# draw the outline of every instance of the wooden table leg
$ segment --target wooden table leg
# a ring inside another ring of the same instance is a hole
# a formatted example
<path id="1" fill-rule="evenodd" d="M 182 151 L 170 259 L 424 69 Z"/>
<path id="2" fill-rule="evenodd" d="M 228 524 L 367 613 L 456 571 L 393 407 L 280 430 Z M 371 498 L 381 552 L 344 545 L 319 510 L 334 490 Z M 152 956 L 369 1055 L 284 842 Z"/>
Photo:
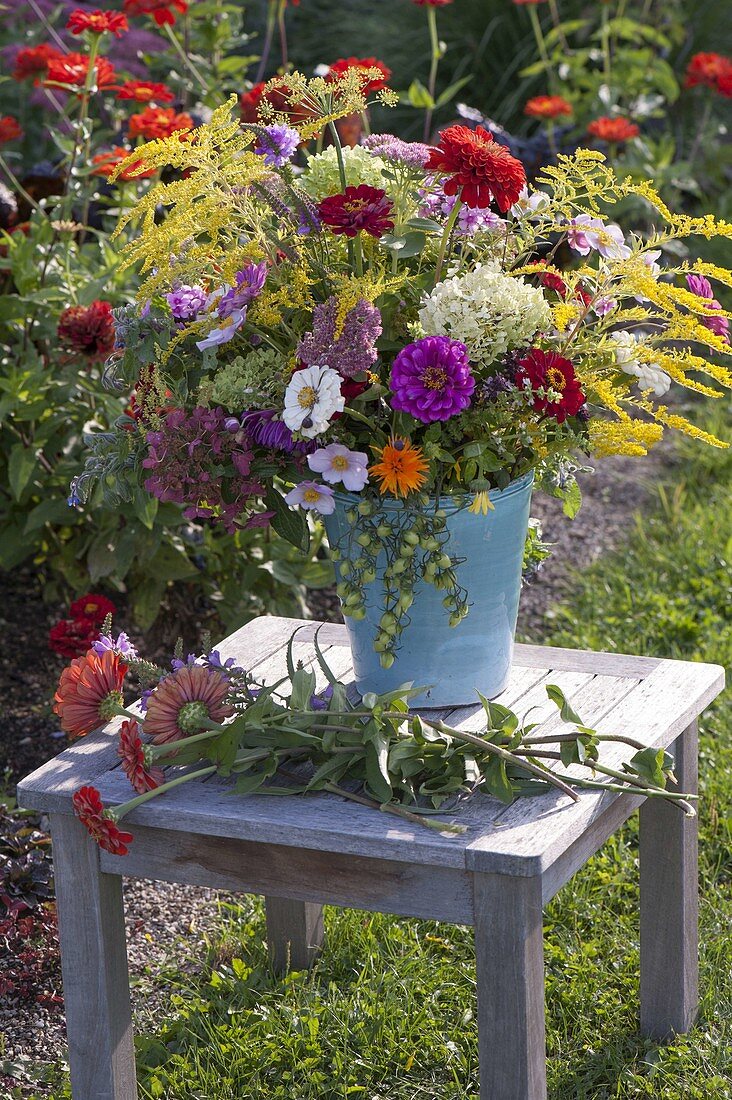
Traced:
<path id="1" fill-rule="evenodd" d="M 478 1000 L 478 1020 L 481 1100 L 546 1100 L 546 1072 L 542 894 L 540 878 L 475 873 L 474 878 L 474 907 Z"/>
<path id="2" fill-rule="evenodd" d="M 267 935 L 270 958 L 273 968 L 279 973 L 285 973 L 288 969 L 297 970 L 310 969 L 322 948 L 324 936 L 322 905 L 290 899 L 268 896 L 265 900 Z"/>
<path id="3" fill-rule="evenodd" d="M 137 1095 L 121 877 L 99 872 L 98 848 L 74 817 L 51 815 L 51 829 L 72 1092 L 74 1100 L 136 1100 Z"/>
<path id="4" fill-rule="evenodd" d="M 687 1032 L 693 1025 L 698 1010 L 698 818 L 687 818 L 676 807 L 657 799 L 647 799 L 640 808 L 640 884 L 641 1030 L 644 1035 L 659 1040 L 668 1040 L 676 1034 Z M 669 748 L 676 762 L 674 771 L 681 791 L 696 794 L 698 777 L 697 722 L 685 730 Z"/>

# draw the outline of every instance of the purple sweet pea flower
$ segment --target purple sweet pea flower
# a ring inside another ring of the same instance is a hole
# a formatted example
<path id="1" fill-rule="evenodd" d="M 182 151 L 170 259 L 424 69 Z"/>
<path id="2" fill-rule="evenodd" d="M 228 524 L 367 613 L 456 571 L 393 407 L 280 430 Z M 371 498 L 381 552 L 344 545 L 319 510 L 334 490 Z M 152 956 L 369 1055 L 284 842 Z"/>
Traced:
<path id="1" fill-rule="evenodd" d="M 469 407 L 475 387 L 475 380 L 471 371 L 467 349 L 463 343 L 440 335 L 425 337 L 405 347 L 394 360 L 389 383 L 393 395 L 391 403 L 393 409 L 406 412 L 424 423 L 447 420 Z"/>
<path id="2" fill-rule="evenodd" d="M 291 159 L 302 139 L 298 131 L 284 124 L 273 124 L 264 127 L 258 134 L 254 152 L 263 157 L 266 165 L 270 167 L 281 167 Z"/>

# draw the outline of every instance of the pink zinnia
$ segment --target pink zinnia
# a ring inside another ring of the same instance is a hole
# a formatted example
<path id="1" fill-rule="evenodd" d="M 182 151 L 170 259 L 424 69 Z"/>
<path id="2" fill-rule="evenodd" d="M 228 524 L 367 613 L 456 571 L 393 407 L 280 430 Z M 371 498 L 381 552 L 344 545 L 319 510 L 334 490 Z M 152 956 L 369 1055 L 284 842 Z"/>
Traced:
<path id="1" fill-rule="evenodd" d="M 230 689 L 228 679 L 216 670 L 200 665 L 193 664 L 183 666 L 164 678 L 157 686 L 148 699 L 145 722 L 145 730 L 156 744 L 179 740 L 201 730 L 203 722 L 219 723 L 234 714 L 234 708 L 225 701 Z"/>

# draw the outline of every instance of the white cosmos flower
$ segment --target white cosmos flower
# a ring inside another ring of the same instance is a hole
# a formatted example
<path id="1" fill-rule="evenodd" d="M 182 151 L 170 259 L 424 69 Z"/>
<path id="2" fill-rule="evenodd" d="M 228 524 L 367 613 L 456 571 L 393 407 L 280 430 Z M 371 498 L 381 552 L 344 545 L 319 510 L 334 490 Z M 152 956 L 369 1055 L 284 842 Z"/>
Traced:
<path id="1" fill-rule="evenodd" d="M 649 363 L 640 361 L 637 357 L 637 351 L 640 342 L 634 333 L 628 330 L 623 330 L 610 334 L 615 344 L 615 356 L 618 366 L 627 374 L 638 378 L 638 384 L 641 391 L 651 390 L 656 396 L 661 397 L 667 393 L 671 385 L 671 378 L 661 368 L 657 363 Z"/>
<path id="2" fill-rule="evenodd" d="M 341 393 L 342 377 L 338 372 L 327 366 L 313 365 L 294 373 L 285 392 L 284 409 L 282 419 L 291 431 L 298 432 L 305 438 L 313 438 L 326 430 L 334 414 L 343 410 L 346 402 Z"/>

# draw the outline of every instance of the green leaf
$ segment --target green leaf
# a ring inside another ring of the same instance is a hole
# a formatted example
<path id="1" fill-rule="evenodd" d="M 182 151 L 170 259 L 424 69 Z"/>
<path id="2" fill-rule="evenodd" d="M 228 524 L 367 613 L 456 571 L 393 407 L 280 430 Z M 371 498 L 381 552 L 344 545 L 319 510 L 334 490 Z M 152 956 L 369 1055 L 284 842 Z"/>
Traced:
<path id="1" fill-rule="evenodd" d="M 70 508 L 64 499 L 52 497 L 42 501 L 29 512 L 24 529 L 26 534 L 36 530 L 48 522 L 58 526 L 66 526 L 78 522 L 78 514 Z"/>
<path id="2" fill-rule="evenodd" d="M 309 709 L 311 697 L 315 690 L 316 684 L 316 677 L 314 671 L 301 668 L 297 668 L 292 679 L 292 688 L 289 706 L 291 710 L 297 712 Z"/>
<path id="3" fill-rule="evenodd" d="M 457 80 L 447 87 L 437 98 L 435 105 L 438 109 L 450 102 L 461 88 L 466 86 L 473 78 L 471 73 Z"/>
<path id="4" fill-rule="evenodd" d="M 649 747 L 635 754 L 630 761 L 630 766 L 639 775 L 657 787 L 665 788 L 668 773 L 672 771 L 674 763 L 673 757 L 662 748 L 657 750 Z"/>
<path id="5" fill-rule="evenodd" d="M 507 805 L 511 804 L 514 799 L 514 791 L 506 773 L 506 765 L 503 760 L 495 756 L 491 756 L 485 763 L 482 768 L 485 786 L 491 794 Z"/>
<path id="6" fill-rule="evenodd" d="M 570 520 L 575 518 L 581 508 L 582 500 L 581 490 L 577 481 L 573 479 L 566 489 L 563 495 L 563 512 Z"/>
<path id="7" fill-rule="evenodd" d="M 415 79 L 410 86 L 407 93 L 408 102 L 414 107 L 418 109 L 427 109 L 434 108 L 435 104 L 433 98 L 426 87 L 418 80 Z"/>
<path id="8" fill-rule="evenodd" d="M 272 529 L 283 538 L 299 550 L 306 552 L 309 546 L 310 536 L 306 519 L 301 511 L 291 509 L 282 496 L 277 490 L 270 488 L 265 497 L 265 508 L 274 513 L 271 522 Z"/>
<path id="9" fill-rule="evenodd" d="M 30 481 L 36 466 L 36 452 L 20 443 L 16 443 L 11 449 L 8 464 L 8 481 L 15 501 L 19 500 Z"/>
<path id="10" fill-rule="evenodd" d="M 560 710 L 560 714 L 562 721 L 574 723 L 582 725 L 582 720 L 573 709 L 567 700 L 562 690 L 558 685 L 546 685 L 546 691 L 548 696 Z"/>
<path id="11" fill-rule="evenodd" d="M 365 746 L 365 767 L 369 790 L 379 802 L 384 803 L 391 800 L 393 793 L 388 768 L 388 740 L 377 730 L 370 737 Z"/>

